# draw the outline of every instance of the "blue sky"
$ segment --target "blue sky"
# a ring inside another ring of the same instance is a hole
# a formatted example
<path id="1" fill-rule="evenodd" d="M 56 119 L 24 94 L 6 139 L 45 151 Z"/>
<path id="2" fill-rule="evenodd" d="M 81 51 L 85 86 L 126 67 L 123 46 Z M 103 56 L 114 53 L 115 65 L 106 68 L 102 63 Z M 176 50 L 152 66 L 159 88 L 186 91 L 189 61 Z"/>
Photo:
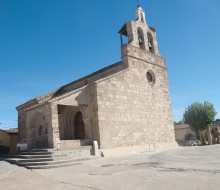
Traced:
<path id="1" fill-rule="evenodd" d="M 12 128 L 17 126 L 17 113 L 15 107 L 35 97 L 46 93 L 83 76 L 121 60 L 120 55 L 120 39 L 117 32 L 126 21 L 134 19 L 134 13 L 136 6 L 136 0 L 66 0 L 0 0 L 0 85 L 1 89 L 0 98 L 0 128 Z M 218 113 L 216 118 L 220 118 L 220 103 L 219 99 L 220 89 L 220 36 L 220 0 L 141 0 L 140 3 L 146 13 L 148 24 L 156 28 L 160 52 L 167 60 L 173 115 L 174 120 L 180 120 L 186 107 L 196 101 L 202 102 L 207 101 L 213 103 Z"/>

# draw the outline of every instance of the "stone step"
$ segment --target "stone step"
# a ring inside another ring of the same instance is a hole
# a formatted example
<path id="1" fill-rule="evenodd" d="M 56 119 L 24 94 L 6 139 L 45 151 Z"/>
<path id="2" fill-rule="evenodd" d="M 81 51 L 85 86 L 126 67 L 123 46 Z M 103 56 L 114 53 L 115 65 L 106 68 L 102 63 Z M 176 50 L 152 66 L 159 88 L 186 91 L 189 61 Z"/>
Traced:
<path id="1" fill-rule="evenodd" d="M 91 146 L 88 146 L 81 149 L 69 150 L 71 149 L 66 150 L 50 152 L 50 154 L 36 154 L 36 151 L 34 154 L 30 154 L 33 152 L 29 152 L 25 154 L 17 154 L 9 155 L 4 159 L 12 159 L 10 158 L 17 159 L 15 158 L 20 159 L 46 159 L 60 157 L 67 157 L 84 156 L 82 155 L 86 156 L 87 154 L 87 156 L 91 155 Z"/>
<path id="2" fill-rule="evenodd" d="M 62 151 L 54 152 L 53 154 L 47 155 L 18 155 L 14 157 L 11 157 L 5 160 L 11 161 L 12 159 L 12 163 L 15 160 L 20 160 L 24 162 L 26 162 L 33 161 L 31 162 L 46 161 L 57 160 L 67 158 L 73 158 L 83 156 L 90 156 L 91 154 L 91 150 L 90 149 L 86 150 L 75 150 L 69 151 L 71 150 L 66 151 Z"/>
<path id="3" fill-rule="evenodd" d="M 38 152 L 52 152 L 50 151 L 54 152 L 52 151 L 57 151 L 57 149 L 53 148 L 48 149 L 50 148 L 40 148 L 38 149 L 32 149 L 27 151 Z"/>
<path id="4" fill-rule="evenodd" d="M 44 168 L 61 167 L 74 164 L 74 163 L 78 161 L 82 161 L 82 158 L 86 157 L 86 159 L 91 158 L 92 152 L 92 146 L 90 145 L 85 145 L 87 146 L 74 147 L 62 149 L 36 149 L 20 152 L 16 154 L 10 155 L 3 160 L 7 161 L 13 164 L 17 164 L 17 165 L 32 169 Z"/>
<path id="5" fill-rule="evenodd" d="M 35 150 L 19 152 L 14 154 L 8 154 L 1 157 L 4 158 L 12 158 L 16 157 L 21 158 L 26 158 L 30 157 L 37 158 L 42 158 L 47 157 L 60 155 L 73 154 L 77 154 L 81 153 L 85 151 L 91 152 L 92 148 L 92 146 L 84 146 L 80 147 L 76 147 L 67 149 L 48 149 L 45 151 L 35 151 Z"/>
<path id="6" fill-rule="evenodd" d="M 71 155 L 67 156 L 69 155 L 64 155 L 60 156 L 52 156 L 49 158 L 40 158 L 36 159 L 32 158 L 12 158 L 8 159 L 8 161 L 11 160 L 15 162 L 15 161 L 18 162 L 40 162 L 55 161 L 64 160 L 64 159 L 66 160 L 77 159 L 81 157 L 81 156 L 76 155 L 74 156 L 75 155 L 69 156 Z"/>
<path id="7" fill-rule="evenodd" d="M 51 150 L 44 151 L 40 150 L 42 151 L 37 150 L 39 151 L 32 150 L 24 151 L 20 151 L 16 153 L 13 153 L 7 154 L 1 157 L 4 158 L 9 158 L 20 157 L 24 157 L 30 155 L 37 155 L 48 156 L 52 155 L 55 150 L 53 149 Z"/>
<path id="8" fill-rule="evenodd" d="M 50 155 L 54 153 L 51 151 L 50 152 L 48 151 L 43 152 L 45 151 L 41 152 L 43 151 L 26 151 L 24 152 L 20 152 L 17 154 L 22 155 Z"/>
<path id="9" fill-rule="evenodd" d="M 61 155 L 60 155 L 46 156 L 45 157 L 33 155 L 34 156 L 23 156 L 11 158 L 5 159 L 5 161 L 7 161 L 13 164 L 16 164 L 30 162 L 45 162 L 54 161 L 65 160 L 69 160 L 80 157 L 80 156 L 84 156 L 82 155 L 71 155 L 63 154 Z M 91 155 L 87 155 L 85 156 L 89 156 Z"/>
<path id="10" fill-rule="evenodd" d="M 23 162 L 21 163 L 30 162 L 44 162 L 58 160 L 64 159 L 66 157 L 57 157 L 53 158 L 55 157 L 49 157 L 51 158 L 46 158 L 32 159 L 27 158 L 25 159 L 20 158 L 22 159 L 20 159 L 16 158 L 18 159 L 13 159 L 16 160 L 18 162 Z"/>
<path id="11" fill-rule="evenodd" d="M 56 162 L 46 164 L 38 165 L 27 165 L 23 167 L 26 167 L 28 169 L 46 169 L 53 168 L 64 167 L 69 166 L 82 164 L 80 163 L 83 161 L 94 159 L 96 159 L 99 157 L 91 156 L 89 157 L 83 157 L 75 159 L 69 160 L 70 161 L 65 161 L 54 163 Z"/>
<path id="12" fill-rule="evenodd" d="M 57 168 L 70 166 L 74 165 L 78 165 L 80 164 L 75 162 L 71 162 L 69 163 L 63 163 L 65 164 L 61 163 L 63 164 L 48 165 L 40 165 L 30 166 L 26 166 L 27 169 L 44 169 Z"/>
<path id="13" fill-rule="evenodd" d="M 57 157 L 65 157 L 68 155 L 64 154 L 58 154 L 44 155 L 38 155 L 34 154 L 36 155 L 18 155 L 14 158 L 32 159 L 46 158 Z"/>
<path id="14" fill-rule="evenodd" d="M 73 158 L 69 159 L 65 158 L 66 159 L 58 160 L 46 161 L 32 162 L 33 161 L 29 162 L 24 162 L 21 160 L 20 159 L 17 163 L 17 165 L 26 167 L 29 166 L 45 165 L 51 165 L 60 164 L 71 163 L 75 160 Z"/>
<path id="15" fill-rule="evenodd" d="M 26 160 L 27 159 L 17 158 L 10 158 L 3 160 L 6 161 L 12 164 L 16 164 L 16 165 L 20 162 L 25 162 Z M 38 159 L 28 159 L 29 161 L 33 161 L 38 162 Z M 51 161 L 49 160 L 53 161 L 53 158 L 48 158 L 44 161 Z"/>

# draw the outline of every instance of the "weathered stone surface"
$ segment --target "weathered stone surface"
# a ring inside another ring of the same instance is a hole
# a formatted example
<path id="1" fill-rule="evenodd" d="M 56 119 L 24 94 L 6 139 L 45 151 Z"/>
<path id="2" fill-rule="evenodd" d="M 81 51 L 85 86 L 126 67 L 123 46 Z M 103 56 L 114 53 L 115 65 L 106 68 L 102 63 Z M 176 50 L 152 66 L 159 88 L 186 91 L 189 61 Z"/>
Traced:
<path id="1" fill-rule="evenodd" d="M 33 148 L 43 146 L 51 148 L 70 147 L 74 142 L 68 143 L 68 140 L 85 139 L 89 139 L 92 141 L 97 141 L 101 149 L 130 146 L 146 145 L 154 143 L 166 143 L 175 141 L 171 110 L 166 61 L 159 53 L 155 29 L 148 26 L 142 9 L 139 6 L 136 11 L 137 16 L 136 21 L 130 21 L 125 24 L 120 31 L 121 35 L 126 35 L 128 38 L 128 43 L 121 46 L 122 57 L 122 61 L 114 64 L 73 82 L 63 86 L 56 90 L 45 95 L 33 99 L 22 105 L 17 107 L 19 118 L 19 134 L 20 138 L 27 138 L 30 147 Z"/>

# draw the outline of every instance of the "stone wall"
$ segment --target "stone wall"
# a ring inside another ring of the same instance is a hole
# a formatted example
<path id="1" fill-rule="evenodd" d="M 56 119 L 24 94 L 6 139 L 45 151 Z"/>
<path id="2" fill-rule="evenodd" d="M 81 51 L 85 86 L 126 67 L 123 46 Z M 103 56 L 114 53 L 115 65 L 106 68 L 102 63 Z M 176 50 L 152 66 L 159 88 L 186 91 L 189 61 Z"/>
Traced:
<path id="1" fill-rule="evenodd" d="M 0 146 L 4 146 L 9 148 L 10 153 L 13 153 L 17 152 L 18 135 L 19 134 L 11 132 L 6 132 L 10 130 L 4 131 L 5 130 L 0 130 Z"/>
<path id="2" fill-rule="evenodd" d="M 26 122 L 26 113 L 24 111 L 20 110 L 18 112 L 18 141 L 20 141 L 22 139 L 26 139 L 27 137 Z"/>
<path id="3" fill-rule="evenodd" d="M 127 51 L 127 55 L 124 53 L 123 60 L 129 66 L 128 70 L 106 80 L 97 83 L 98 114 L 100 134 L 101 148 L 108 148 L 139 145 L 143 145 L 149 143 L 156 143 L 171 142 L 175 141 L 171 107 L 167 73 L 165 59 L 159 56 L 150 56 L 149 52 L 144 51 L 143 54 L 139 51 L 135 51 L 135 47 L 125 45 L 123 52 Z M 146 77 L 147 70 L 151 70 L 155 73 L 156 80 L 155 84 L 150 84 Z M 136 59 L 136 54 L 138 55 Z"/>
<path id="4" fill-rule="evenodd" d="M 99 132 L 97 114 L 98 107 L 97 106 L 97 99 L 96 84 L 92 82 L 92 84 L 84 86 L 74 91 L 69 92 L 57 97 L 53 98 L 46 103 L 39 106 L 27 108 L 22 107 L 22 110 L 19 106 L 18 112 L 19 122 L 18 120 L 19 130 L 19 138 L 27 138 L 29 148 L 39 148 L 38 145 L 45 141 L 46 138 L 48 141 L 48 148 L 60 148 L 61 140 L 74 140 L 74 122 L 75 116 L 77 112 L 81 112 L 83 116 L 83 121 L 85 125 L 85 139 L 97 140 L 98 141 L 100 140 L 99 136 Z M 39 135 L 40 125 L 43 130 L 47 129 L 47 134 Z"/>
<path id="5" fill-rule="evenodd" d="M 26 113 L 26 123 L 25 121 L 26 126 L 26 134 L 29 148 L 40 148 L 41 146 L 45 148 L 49 147 L 52 148 L 53 148 L 53 131 L 51 119 L 52 116 L 51 112 L 51 108 L 50 104 L 45 104 L 43 105 L 38 107 L 34 109 L 27 110 Z M 19 130 L 19 133 L 23 133 L 24 131 Z M 41 133 L 40 130 L 40 125 L 41 127 Z"/>
<path id="6" fill-rule="evenodd" d="M 91 140 L 100 142 L 99 121 L 98 123 L 98 112 L 97 95 L 97 88 L 96 83 L 93 83 L 87 87 L 86 92 L 88 95 L 88 105 L 87 114 L 88 112 L 87 118 L 88 118 L 86 122 L 87 122 L 87 126 L 89 124 L 91 132 Z"/>
<path id="7" fill-rule="evenodd" d="M 159 55 L 154 54 L 131 45 L 127 44 L 122 47 L 122 53 L 123 63 L 114 68 L 114 74 L 107 76 L 73 91 L 64 94 L 53 98 L 43 105 L 30 109 L 25 112 L 19 111 L 19 116 L 20 128 L 19 133 L 21 137 L 27 137 L 29 144 L 32 146 L 38 138 L 37 134 L 38 128 L 33 126 L 36 115 L 40 114 L 45 118 L 41 125 L 46 125 L 48 132 L 47 136 L 49 148 L 59 148 L 62 140 L 69 140 L 74 139 L 74 132 L 70 139 L 65 137 L 65 129 L 69 127 L 74 127 L 74 119 L 75 115 L 78 111 L 82 112 L 83 117 L 83 121 L 85 125 L 85 138 L 98 141 L 101 148 L 109 148 L 140 145 L 144 145 L 150 143 L 157 143 L 170 142 L 174 141 L 174 135 L 170 99 L 166 66 L 166 60 Z M 145 74 L 150 70 L 154 72 L 156 80 L 154 84 L 150 84 Z"/>
<path id="8" fill-rule="evenodd" d="M 176 129 L 175 132 L 175 138 L 177 141 L 180 140 L 185 140 L 185 136 L 189 133 L 194 134 L 194 133 L 190 128 L 187 128 L 183 129 Z"/>
<path id="9" fill-rule="evenodd" d="M 98 131 L 97 126 L 97 111 L 96 90 L 95 83 L 89 85 L 87 85 L 76 91 L 75 93 L 73 92 L 68 95 L 65 95 L 53 100 L 53 104 L 58 106 L 58 119 L 53 120 L 54 126 L 55 126 L 58 121 L 58 123 L 60 134 L 60 139 L 63 140 L 73 140 L 75 135 L 74 134 L 74 122 L 75 116 L 77 112 L 81 112 L 83 116 L 83 120 L 85 127 L 85 139 L 99 139 Z M 69 137 L 65 134 L 67 129 Z"/>

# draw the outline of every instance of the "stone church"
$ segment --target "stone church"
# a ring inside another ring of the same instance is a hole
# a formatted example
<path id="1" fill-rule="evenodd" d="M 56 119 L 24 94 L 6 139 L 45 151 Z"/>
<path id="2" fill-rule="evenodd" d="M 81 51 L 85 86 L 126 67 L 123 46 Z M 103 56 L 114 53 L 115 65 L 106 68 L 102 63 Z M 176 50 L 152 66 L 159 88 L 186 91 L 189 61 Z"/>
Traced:
<path id="1" fill-rule="evenodd" d="M 135 11 L 136 17 L 135 21 L 129 21 L 124 24 L 119 31 L 121 39 L 121 54 L 122 60 L 97 71 L 89 75 L 72 82 L 44 95 L 35 98 L 17 107 L 18 115 L 18 119 L 19 139 L 23 138 L 27 139 L 29 148 L 57 148 L 64 149 L 91 143 L 97 140 L 99 149 L 103 150 L 121 147 L 144 146 L 152 143 L 156 144 L 161 143 L 175 143 L 174 128 L 172 118 L 172 113 L 170 99 L 166 61 L 159 52 L 155 28 L 149 26 L 146 20 L 144 11 L 139 5 Z"/>

